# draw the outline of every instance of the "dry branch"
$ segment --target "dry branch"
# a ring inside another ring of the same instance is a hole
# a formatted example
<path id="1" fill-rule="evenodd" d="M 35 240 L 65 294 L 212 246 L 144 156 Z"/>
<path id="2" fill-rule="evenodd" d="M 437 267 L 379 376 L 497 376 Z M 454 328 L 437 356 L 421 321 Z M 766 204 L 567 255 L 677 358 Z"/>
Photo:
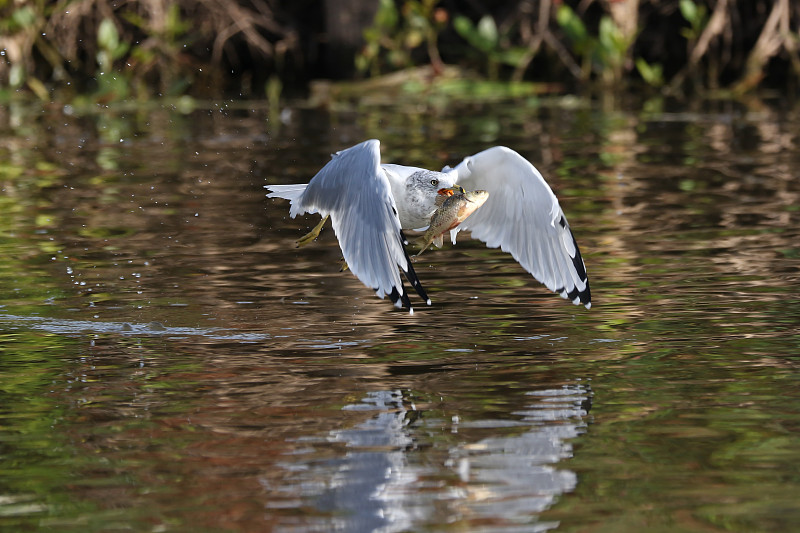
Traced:
<path id="1" fill-rule="evenodd" d="M 762 80 L 764 69 L 769 61 L 773 57 L 782 49 L 786 50 L 791 56 L 795 67 L 800 61 L 797 56 L 796 41 L 797 35 L 793 35 L 790 29 L 790 17 L 789 0 L 777 0 L 758 38 L 747 59 L 745 66 L 745 71 L 740 79 L 733 87 L 734 93 L 742 93 L 752 89 Z"/>

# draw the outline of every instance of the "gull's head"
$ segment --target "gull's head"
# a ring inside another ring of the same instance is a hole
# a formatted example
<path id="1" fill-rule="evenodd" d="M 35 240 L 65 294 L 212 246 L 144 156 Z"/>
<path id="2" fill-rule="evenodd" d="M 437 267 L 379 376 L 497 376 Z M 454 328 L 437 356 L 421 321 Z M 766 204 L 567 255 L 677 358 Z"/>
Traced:
<path id="1" fill-rule="evenodd" d="M 439 195 L 439 190 L 454 187 L 457 176 L 456 172 L 439 172 L 421 169 L 408 176 L 401 197 L 395 198 L 402 227 L 409 229 L 421 228 L 428 225 L 432 214 L 436 209 L 436 199 Z"/>
<path id="2" fill-rule="evenodd" d="M 418 204 L 421 211 L 428 212 L 434 208 L 437 197 L 442 189 L 451 189 L 455 186 L 456 173 L 445 173 L 427 170 L 419 170 L 408 177 L 405 188 L 403 202 L 411 206 Z"/>
<path id="3" fill-rule="evenodd" d="M 439 172 L 427 170 L 420 170 L 409 176 L 408 180 L 406 184 L 406 188 L 425 195 L 434 198 L 440 189 L 447 188 L 452 188 L 455 184 L 455 180 L 457 176 L 454 172 Z"/>

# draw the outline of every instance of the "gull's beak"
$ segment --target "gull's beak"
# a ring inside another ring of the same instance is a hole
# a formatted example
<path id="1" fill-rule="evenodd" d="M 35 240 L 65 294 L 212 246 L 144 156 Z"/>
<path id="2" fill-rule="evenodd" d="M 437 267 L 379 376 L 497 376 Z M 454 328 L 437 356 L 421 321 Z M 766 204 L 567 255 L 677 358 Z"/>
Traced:
<path id="1" fill-rule="evenodd" d="M 444 196 L 451 196 L 455 194 L 460 188 L 460 187 L 456 185 L 452 186 L 454 187 L 438 189 L 437 194 Z"/>

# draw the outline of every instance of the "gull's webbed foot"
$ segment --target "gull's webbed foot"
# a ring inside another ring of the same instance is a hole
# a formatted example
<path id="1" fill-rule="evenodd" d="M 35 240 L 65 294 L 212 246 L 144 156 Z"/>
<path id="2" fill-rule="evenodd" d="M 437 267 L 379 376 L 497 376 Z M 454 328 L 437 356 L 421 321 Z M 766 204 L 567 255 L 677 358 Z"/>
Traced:
<path id="1" fill-rule="evenodd" d="M 309 244 L 315 240 L 319 235 L 325 223 L 328 219 L 328 216 L 325 216 L 311 231 L 296 241 L 296 247 L 298 248 Z"/>

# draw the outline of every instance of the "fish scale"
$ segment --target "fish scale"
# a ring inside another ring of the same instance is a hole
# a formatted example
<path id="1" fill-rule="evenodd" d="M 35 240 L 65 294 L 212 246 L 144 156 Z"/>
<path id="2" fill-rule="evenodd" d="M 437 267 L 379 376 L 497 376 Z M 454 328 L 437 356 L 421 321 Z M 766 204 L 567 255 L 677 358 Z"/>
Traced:
<path id="1" fill-rule="evenodd" d="M 437 248 L 442 246 L 444 233 L 455 228 L 465 220 L 476 210 L 483 205 L 490 194 L 484 190 L 465 191 L 462 187 L 442 189 L 438 192 L 444 199 L 439 207 L 431 217 L 429 226 L 421 238 L 422 248 L 416 255 L 420 255 L 433 243 Z M 441 201 L 437 197 L 437 204 Z"/>

